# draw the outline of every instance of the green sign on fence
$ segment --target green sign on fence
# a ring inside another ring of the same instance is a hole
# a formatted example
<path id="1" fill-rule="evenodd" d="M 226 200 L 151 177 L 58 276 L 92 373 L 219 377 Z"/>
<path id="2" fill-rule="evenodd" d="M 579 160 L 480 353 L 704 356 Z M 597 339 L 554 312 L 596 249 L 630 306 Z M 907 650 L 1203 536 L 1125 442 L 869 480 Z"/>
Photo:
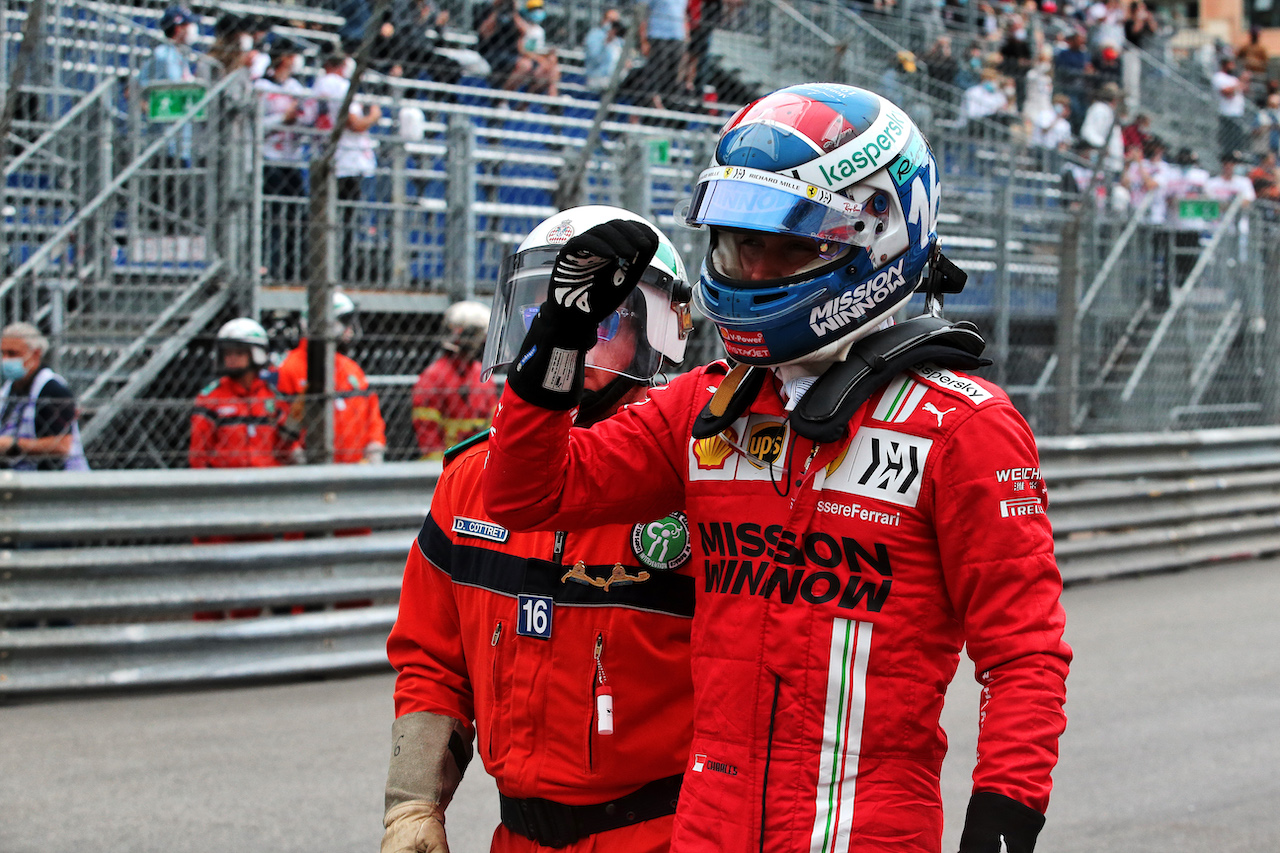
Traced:
<path id="1" fill-rule="evenodd" d="M 651 139 L 648 141 L 649 149 L 649 161 L 651 165 L 667 165 L 670 161 L 670 139 Z"/>
<path id="2" fill-rule="evenodd" d="M 1221 217 L 1221 203 L 1216 200 L 1200 198 L 1179 199 L 1178 206 L 1178 215 L 1180 219 L 1191 219 L 1209 221 L 1214 221 Z"/>
<path id="3" fill-rule="evenodd" d="M 148 116 L 152 122 L 173 122 L 185 118 L 192 108 L 205 96 L 206 90 L 204 86 L 185 84 L 181 85 L 162 85 L 148 88 Z M 196 119 L 205 119 L 205 113 L 203 109 L 196 115 Z"/>

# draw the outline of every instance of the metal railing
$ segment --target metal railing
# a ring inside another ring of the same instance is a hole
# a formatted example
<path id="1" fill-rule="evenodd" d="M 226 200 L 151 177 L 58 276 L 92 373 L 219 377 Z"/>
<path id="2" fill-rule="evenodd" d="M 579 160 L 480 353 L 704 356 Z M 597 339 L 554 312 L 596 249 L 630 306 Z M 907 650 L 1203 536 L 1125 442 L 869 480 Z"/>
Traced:
<path id="1" fill-rule="evenodd" d="M 428 506 L 441 465 L 431 463 L 182 472 L 101 472 L 0 475 L 0 697 L 61 691 L 221 682 L 386 668 L 385 639 L 395 617 L 404 560 Z M 1040 439 L 1042 473 L 1049 485 L 1058 564 L 1068 585 L 1280 552 L 1280 428 L 1267 428 Z"/>

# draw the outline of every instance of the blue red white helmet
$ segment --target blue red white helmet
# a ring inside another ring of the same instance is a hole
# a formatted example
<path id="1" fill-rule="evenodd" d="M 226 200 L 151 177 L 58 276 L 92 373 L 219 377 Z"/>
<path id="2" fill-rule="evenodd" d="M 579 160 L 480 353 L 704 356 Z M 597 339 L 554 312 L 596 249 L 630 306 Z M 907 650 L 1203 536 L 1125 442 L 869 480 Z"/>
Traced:
<path id="1" fill-rule="evenodd" d="M 731 118 L 720 135 L 711 166 L 700 175 L 685 219 L 690 225 L 711 227 L 712 240 L 694 294 L 694 304 L 716 324 L 729 355 L 748 364 L 777 365 L 835 351 L 869 332 L 904 306 L 917 287 L 937 241 L 938 168 L 927 140 L 903 110 L 874 92 L 842 84 L 814 83 L 786 87 L 749 104 Z M 817 257 L 784 276 L 752 281 L 742 273 L 740 248 L 762 232 L 816 241 Z"/>

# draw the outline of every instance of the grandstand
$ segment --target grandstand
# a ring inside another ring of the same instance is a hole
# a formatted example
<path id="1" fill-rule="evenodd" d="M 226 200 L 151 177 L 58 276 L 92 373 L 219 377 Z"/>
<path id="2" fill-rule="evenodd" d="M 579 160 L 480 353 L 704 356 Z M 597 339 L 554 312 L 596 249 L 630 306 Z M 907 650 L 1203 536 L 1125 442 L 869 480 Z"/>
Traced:
<path id="1" fill-rule="evenodd" d="M 325 8 L 259 3 L 196 5 L 202 37 L 186 52 L 198 79 L 183 87 L 142 86 L 139 75 L 165 37 L 155 28 L 163 7 L 147 0 L 111 4 L 87 0 L 2 0 L 0 34 L 12 116 L 5 143 L 0 321 L 36 321 L 55 343 L 54 360 L 79 397 L 86 448 L 95 467 L 163 467 L 184 465 L 189 402 L 208 377 L 212 331 L 233 315 L 261 316 L 282 352 L 299 335 L 306 263 L 273 264 L 273 243 L 292 228 L 294 246 L 308 246 L 309 198 L 276 194 L 263 181 L 264 119 L 245 71 L 225 75 L 206 55 L 218 16 L 227 12 L 268 18 L 274 34 L 300 46 L 306 85 L 319 73 L 320 54 L 340 44 L 345 18 Z M 328 266 L 361 309 L 365 334 L 353 354 L 381 393 L 393 460 L 417 455 L 409 426 L 409 386 L 433 355 L 443 308 L 459 297 L 487 298 L 501 263 L 534 224 L 564 206 L 566 186 L 581 167 L 581 200 L 620 204 L 653 217 L 697 269 L 706 237 L 679 224 L 678 212 L 735 101 L 790 83 L 829 78 L 880 90 L 895 56 L 905 49 L 920 54 L 949 23 L 816 0 L 749 0 L 711 34 L 709 62 L 726 97 L 674 99 L 662 109 L 622 101 L 605 108 L 586 82 L 579 45 L 604 4 L 551 4 L 548 30 L 560 45 L 561 90 L 557 97 L 497 90 L 469 68 L 455 84 L 397 76 L 377 64 L 358 79 L 361 102 L 379 105 L 377 169 L 359 197 L 332 203 Z M 1263 358 L 1276 328 L 1265 279 L 1273 218 L 1227 204 L 1176 260 L 1138 210 L 1116 211 L 1063 189 L 1063 170 L 1092 168 L 1068 153 L 1034 148 L 1010 124 L 962 118 L 960 90 L 931 76 L 894 81 L 903 105 L 927 132 L 942 170 L 941 240 L 949 255 L 970 274 L 970 286 L 948 304 L 949 313 L 979 323 L 998 362 L 993 372 L 1040 432 L 1079 432 L 1261 423 L 1278 413 Z M 1167 134 L 1212 145 L 1212 95 L 1186 68 L 1139 51 L 1138 103 Z M 474 47 L 468 2 L 443 37 L 456 50 Z M 695 361 L 719 357 L 718 341 L 704 323 L 690 352 Z M 313 157 L 323 145 L 320 131 L 297 130 Z M 165 123 L 149 119 L 162 101 L 172 111 Z M 1156 284 L 1173 294 L 1161 303 Z"/>

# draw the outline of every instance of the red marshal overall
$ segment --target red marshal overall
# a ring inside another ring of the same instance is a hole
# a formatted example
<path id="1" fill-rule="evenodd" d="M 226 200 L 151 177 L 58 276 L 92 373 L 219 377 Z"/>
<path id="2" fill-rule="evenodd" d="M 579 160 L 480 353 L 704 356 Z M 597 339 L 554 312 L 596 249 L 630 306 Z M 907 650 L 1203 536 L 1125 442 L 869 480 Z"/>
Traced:
<path id="1" fill-rule="evenodd" d="M 284 423 L 288 414 L 288 405 L 263 379 L 255 377 L 249 389 L 227 375 L 203 388 L 194 403 L 189 450 L 189 464 L 191 468 L 269 467 L 284 464 L 296 442 L 284 432 Z"/>
<path id="2" fill-rule="evenodd" d="M 430 513 L 407 560 L 397 621 L 388 640 L 388 657 L 398 672 L 395 695 L 396 716 L 425 711 L 453 717 L 478 736 L 477 752 L 503 795 L 514 798 L 542 798 L 573 806 L 603 803 L 684 771 L 692 727 L 689 645 L 694 594 L 687 526 L 682 515 L 639 524 L 612 524 L 574 533 L 516 532 L 496 524 L 483 509 L 480 490 L 486 447 L 478 443 L 448 462 L 435 490 Z M 564 849 L 575 851 L 667 851 L 674 817 L 668 815 L 588 836 Z M 492 840 L 494 851 L 530 851 L 547 849 L 499 825 Z M 612 734 L 598 712 L 604 695 L 612 695 Z"/>
<path id="3" fill-rule="evenodd" d="M 938 779 L 947 741 L 938 724 L 945 694 L 965 645 L 983 690 L 974 790 L 1012 799 L 1042 814 L 1047 805 L 1060 735 L 1070 650 L 1063 640 L 1064 616 L 1044 489 L 1033 435 L 1002 390 L 984 380 L 927 365 L 911 369 L 890 382 L 855 413 L 846 439 L 820 446 L 792 433 L 773 373 L 745 414 L 719 436 L 694 441 L 691 426 L 727 370 L 719 363 L 692 371 L 589 430 L 571 429 L 570 414 L 531 406 L 507 387 L 495 418 L 483 490 L 492 518 L 510 528 L 576 527 L 655 517 L 682 507 L 688 512 L 698 590 L 693 634 L 694 734 L 671 849 L 717 853 L 793 850 L 939 853 L 944 822 Z"/>

